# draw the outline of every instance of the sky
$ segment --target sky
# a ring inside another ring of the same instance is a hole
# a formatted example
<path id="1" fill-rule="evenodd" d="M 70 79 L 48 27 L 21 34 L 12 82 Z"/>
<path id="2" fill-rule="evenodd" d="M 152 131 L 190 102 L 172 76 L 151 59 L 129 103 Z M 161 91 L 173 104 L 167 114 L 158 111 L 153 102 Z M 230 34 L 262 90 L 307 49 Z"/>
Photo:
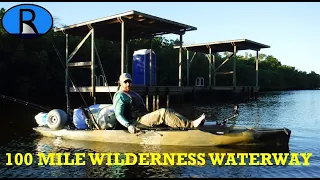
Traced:
<path id="1" fill-rule="evenodd" d="M 186 32 L 183 38 L 184 44 L 203 43 L 239 39 L 247 39 L 268 45 L 270 48 L 260 50 L 260 53 L 274 56 L 284 65 L 295 67 L 297 70 L 309 73 L 313 71 L 320 75 L 320 56 L 318 55 L 320 38 L 320 2 L 224 2 L 82 2 L 31 2 L 30 3 L 37 4 L 45 8 L 55 17 L 59 18 L 59 23 L 67 25 L 70 25 L 100 18 L 133 10 L 171 20 L 196 27 L 198 30 Z M 0 8 L 8 9 L 14 5 L 23 4 L 18 2 L 1 2 Z M 179 35 L 167 35 L 163 37 L 171 39 L 179 38 Z M 255 51 L 239 51 L 239 55 L 247 52 L 255 55 Z"/>

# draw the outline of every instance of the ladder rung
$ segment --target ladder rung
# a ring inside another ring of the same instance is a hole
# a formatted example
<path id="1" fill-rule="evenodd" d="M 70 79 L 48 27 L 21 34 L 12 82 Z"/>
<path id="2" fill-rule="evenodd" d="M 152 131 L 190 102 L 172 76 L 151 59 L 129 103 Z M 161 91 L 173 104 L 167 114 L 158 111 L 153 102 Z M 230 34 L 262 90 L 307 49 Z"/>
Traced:
<path id="1" fill-rule="evenodd" d="M 92 63 L 90 61 L 88 62 L 80 62 L 68 63 L 68 67 L 79 67 L 90 68 Z M 96 68 L 97 68 L 96 64 L 95 67 Z"/>
<path id="2" fill-rule="evenodd" d="M 233 71 L 228 71 L 230 72 L 217 72 L 214 74 L 219 75 L 233 74 Z"/>
<path id="3" fill-rule="evenodd" d="M 95 86 L 95 92 L 116 92 L 118 90 L 118 86 Z M 73 87 L 69 87 L 69 92 L 78 92 L 78 90 L 81 92 L 92 92 L 92 87 L 90 86 L 83 86 L 85 87 L 81 87 L 75 88 Z"/>

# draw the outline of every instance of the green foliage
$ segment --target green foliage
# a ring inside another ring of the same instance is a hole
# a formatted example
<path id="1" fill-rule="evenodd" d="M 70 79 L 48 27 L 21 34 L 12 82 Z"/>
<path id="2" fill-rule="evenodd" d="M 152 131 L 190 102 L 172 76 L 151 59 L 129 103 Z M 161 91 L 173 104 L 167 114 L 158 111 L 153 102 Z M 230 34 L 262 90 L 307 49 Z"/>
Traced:
<path id="1" fill-rule="evenodd" d="M 65 74 L 62 62 L 65 66 L 65 36 L 61 33 L 54 33 L 52 29 L 48 34 L 40 38 L 32 40 L 23 40 L 10 36 L 0 26 L 0 52 L 1 56 L 0 67 L 0 93 L 10 94 L 16 97 L 23 96 L 23 97 L 34 96 L 41 94 L 58 95 L 64 98 L 64 89 Z M 271 55 L 259 54 L 259 85 L 262 90 L 309 89 L 320 88 L 320 75 L 314 72 L 309 73 L 298 71 L 293 67 L 284 65 L 276 58 Z M 177 86 L 179 69 L 178 67 L 179 51 L 172 47 L 179 44 L 179 40 L 169 40 L 162 37 L 156 37 L 152 43 L 152 48 L 156 54 L 157 76 L 157 84 L 161 86 Z M 120 47 L 120 43 L 96 39 L 96 45 L 107 80 L 109 85 L 116 85 L 120 72 L 121 60 Z M 255 56 L 247 54 L 244 56 L 237 56 L 237 85 L 249 86 L 255 85 L 256 72 L 255 69 Z M 206 86 L 208 84 L 209 60 L 204 54 L 197 54 L 190 64 L 189 75 L 190 79 L 189 82 L 192 87 L 197 77 L 204 77 Z M 150 41 L 145 39 L 137 39 L 129 41 L 128 52 L 128 71 L 132 74 L 132 56 L 134 51 L 141 49 L 146 49 L 150 48 Z M 71 68 L 70 72 L 76 81 L 76 85 L 81 86 L 90 86 L 90 69 L 81 68 Z M 89 61 L 91 57 L 90 48 L 90 37 L 79 50 L 72 60 L 72 62 L 85 61 Z M 232 85 L 232 74 L 226 74 L 224 75 L 216 75 L 216 86 L 225 86 Z M 182 84 L 187 85 L 187 79 L 186 52 L 183 50 L 182 71 Z M 83 38 L 81 37 L 69 37 L 69 55 Z M 233 70 L 233 58 L 231 58 L 216 72 L 227 72 Z M 215 54 L 215 69 L 225 60 L 228 53 L 222 53 L 223 55 Z M 61 26 L 57 17 L 54 21 L 54 27 Z M 5 9 L 0 9 L 0 18 L 4 15 Z M 56 46 L 61 57 L 58 56 L 52 45 Z M 97 68 L 96 71 L 98 77 L 102 72 Z M 193 55 L 190 51 L 190 60 Z"/>
<path id="2" fill-rule="evenodd" d="M 5 31 L 2 26 L 2 23 L 0 23 L 0 36 L 4 36 L 6 34 Z M 5 10 L 6 9 L 2 8 L 0 10 L 0 21 L 2 21 L 2 18 L 5 12 Z"/>

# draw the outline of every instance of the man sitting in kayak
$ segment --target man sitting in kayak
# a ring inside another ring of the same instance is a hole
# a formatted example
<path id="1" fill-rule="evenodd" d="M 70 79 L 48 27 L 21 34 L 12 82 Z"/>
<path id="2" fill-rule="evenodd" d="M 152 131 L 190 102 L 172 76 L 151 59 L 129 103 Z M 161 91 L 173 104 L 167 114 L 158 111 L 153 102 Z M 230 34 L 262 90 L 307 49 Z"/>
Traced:
<path id="1" fill-rule="evenodd" d="M 191 121 L 180 114 L 169 108 L 161 108 L 153 112 L 149 113 L 147 109 L 141 96 L 137 93 L 131 90 L 131 86 L 132 80 L 131 75 L 127 73 L 123 73 L 119 78 L 119 90 L 114 94 L 113 101 L 114 109 L 116 118 L 120 124 L 127 128 L 129 132 L 133 134 L 137 132 L 137 127 L 141 126 L 153 127 L 161 124 L 165 124 L 170 127 L 177 128 L 196 128 L 205 121 L 205 116 L 203 113 L 198 119 Z"/>

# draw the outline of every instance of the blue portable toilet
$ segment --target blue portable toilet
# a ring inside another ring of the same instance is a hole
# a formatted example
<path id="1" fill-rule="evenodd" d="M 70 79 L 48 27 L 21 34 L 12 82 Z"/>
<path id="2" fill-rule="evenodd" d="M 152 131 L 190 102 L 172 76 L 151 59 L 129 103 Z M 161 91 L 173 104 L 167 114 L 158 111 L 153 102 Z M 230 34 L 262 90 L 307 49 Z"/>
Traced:
<path id="1" fill-rule="evenodd" d="M 132 65 L 133 67 L 132 72 L 133 84 L 136 85 L 150 85 L 150 64 L 149 66 L 150 60 L 150 49 L 142 49 L 134 52 L 133 57 L 133 61 Z M 152 85 L 156 85 L 156 55 L 153 50 L 152 53 Z"/>

